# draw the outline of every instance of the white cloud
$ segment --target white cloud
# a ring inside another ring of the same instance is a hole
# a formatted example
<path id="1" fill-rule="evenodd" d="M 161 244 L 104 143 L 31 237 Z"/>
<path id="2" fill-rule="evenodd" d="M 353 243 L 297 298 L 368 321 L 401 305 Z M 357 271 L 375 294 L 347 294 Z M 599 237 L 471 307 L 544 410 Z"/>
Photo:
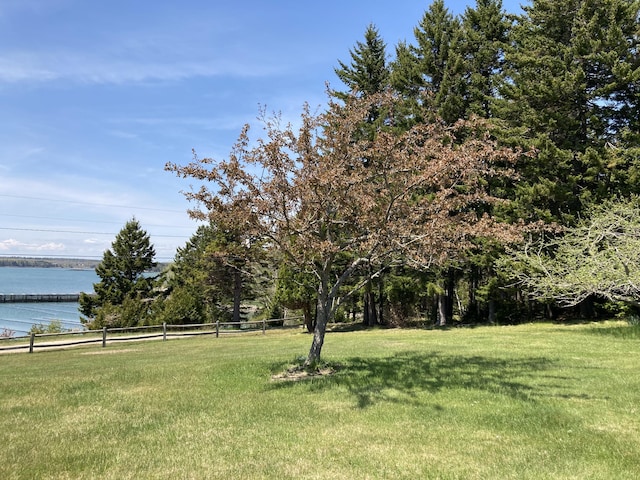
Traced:
<path id="1" fill-rule="evenodd" d="M 66 250 L 66 246 L 61 243 L 50 242 L 44 243 L 29 243 L 23 242 L 13 239 L 8 239 L 0 242 L 0 251 L 9 252 L 9 253 L 13 252 L 17 253 L 32 252 L 42 253 L 47 252 L 58 252 Z"/>
<path id="2" fill-rule="evenodd" d="M 7 251 L 15 248 L 21 245 L 21 243 L 14 239 L 6 239 L 8 240 L 1 241 L 0 244 L 0 251 Z"/>

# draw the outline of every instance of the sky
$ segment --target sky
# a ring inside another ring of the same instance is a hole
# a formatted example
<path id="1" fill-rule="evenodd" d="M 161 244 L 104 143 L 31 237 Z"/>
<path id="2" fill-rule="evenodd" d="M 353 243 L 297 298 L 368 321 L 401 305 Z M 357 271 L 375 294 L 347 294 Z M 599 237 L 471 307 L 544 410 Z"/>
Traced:
<path id="1" fill-rule="evenodd" d="M 245 122 L 253 125 L 252 139 L 261 134 L 257 116 L 261 107 L 295 122 L 305 102 L 320 107 L 326 104 L 326 82 L 337 89 L 341 85 L 334 72 L 339 60 L 349 63 L 349 50 L 364 39 L 365 28 L 373 22 L 386 44 L 390 57 L 399 41 L 414 43 L 413 31 L 431 2 L 412 0 L 326 0 L 322 2 L 294 0 L 246 0 L 242 2 L 212 0 L 109 0 L 0 0 L 0 256 L 101 258 L 125 223 L 134 217 L 149 234 L 159 261 L 170 261 L 198 227 L 186 212 L 191 206 L 180 192 L 189 190 L 190 182 L 164 170 L 165 163 L 189 164 L 195 149 L 199 157 L 225 159 Z M 448 0 L 446 4 L 453 14 L 461 14 L 469 2 Z M 518 11 L 518 1 L 503 0 L 505 11 Z"/>

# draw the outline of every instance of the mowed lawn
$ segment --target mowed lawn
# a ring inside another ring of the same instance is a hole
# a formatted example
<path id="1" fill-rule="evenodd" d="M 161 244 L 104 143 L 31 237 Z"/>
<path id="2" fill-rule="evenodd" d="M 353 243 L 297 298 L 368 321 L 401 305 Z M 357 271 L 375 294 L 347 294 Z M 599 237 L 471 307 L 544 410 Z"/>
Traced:
<path id="1" fill-rule="evenodd" d="M 220 338 L 211 337 L 84 347 L 67 350 L 0 355 L 0 479 L 155 479 L 638 479 L 640 474 L 640 330 L 617 322 L 565 326 L 546 324 L 444 330 L 382 330 L 328 333 L 323 358 L 340 367 L 330 376 L 294 382 L 273 381 L 271 377 L 308 350 L 311 338 L 300 331 Z"/>

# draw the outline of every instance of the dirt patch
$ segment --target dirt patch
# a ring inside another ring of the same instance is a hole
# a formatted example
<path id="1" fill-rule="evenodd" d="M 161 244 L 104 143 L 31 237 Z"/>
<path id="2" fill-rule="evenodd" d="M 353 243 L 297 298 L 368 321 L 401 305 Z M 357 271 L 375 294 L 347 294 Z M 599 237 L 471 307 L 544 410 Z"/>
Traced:
<path id="1" fill-rule="evenodd" d="M 292 382 L 304 380 L 312 378 L 321 378 L 333 375 L 337 371 L 336 367 L 328 366 L 323 367 L 313 370 L 308 370 L 300 366 L 294 366 L 280 373 L 272 375 L 271 380 L 274 381 L 290 381 Z"/>

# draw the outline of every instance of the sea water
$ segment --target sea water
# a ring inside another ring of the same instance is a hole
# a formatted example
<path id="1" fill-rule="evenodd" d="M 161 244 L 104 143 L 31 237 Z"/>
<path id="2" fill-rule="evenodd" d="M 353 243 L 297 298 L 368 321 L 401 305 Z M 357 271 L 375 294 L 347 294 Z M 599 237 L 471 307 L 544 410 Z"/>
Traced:
<path id="1" fill-rule="evenodd" d="M 98 282 L 99 278 L 93 269 L 87 270 L 56 268 L 14 267 L 0 267 L 0 294 L 77 294 L 81 292 L 93 293 L 93 284 Z M 74 329 L 82 329 L 78 303 L 62 302 L 34 302 L 32 303 L 0 303 L 0 334 L 5 328 L 13 332 L 15 336 L 26 335 L 33 324 L 47 324 L 54 320 L 59 320 L 65 328 Z"/>

